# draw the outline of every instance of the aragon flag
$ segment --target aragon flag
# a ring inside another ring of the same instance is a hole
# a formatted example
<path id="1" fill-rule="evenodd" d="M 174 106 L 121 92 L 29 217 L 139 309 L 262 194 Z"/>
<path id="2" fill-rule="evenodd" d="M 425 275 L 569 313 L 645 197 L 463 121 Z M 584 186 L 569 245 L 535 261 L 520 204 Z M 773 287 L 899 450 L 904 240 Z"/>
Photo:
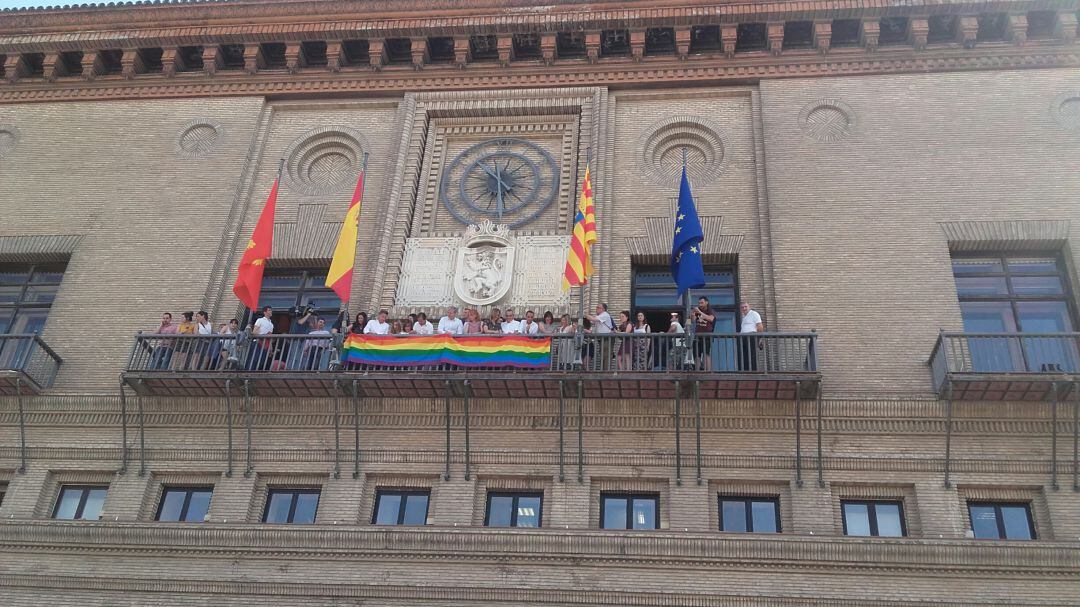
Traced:
<path id="1" fill-rule="evenodd" d="M 281 172 L 274 182 L 270 193 L 240 262 L 237 278 L 232 290 L 242 302 L 251 310 L 257 310 L 266 259 L 271 255 L 276 201 Z"/>
<path id="2" fill-rule="evenodd" d="M 364 189 L 367 158 L 365 153 L 364 160 L 355 190 L 342 225 L 325 284 L 337 293 L 346 308 L 350 299 L 358 232 L 358 222 Z"/>

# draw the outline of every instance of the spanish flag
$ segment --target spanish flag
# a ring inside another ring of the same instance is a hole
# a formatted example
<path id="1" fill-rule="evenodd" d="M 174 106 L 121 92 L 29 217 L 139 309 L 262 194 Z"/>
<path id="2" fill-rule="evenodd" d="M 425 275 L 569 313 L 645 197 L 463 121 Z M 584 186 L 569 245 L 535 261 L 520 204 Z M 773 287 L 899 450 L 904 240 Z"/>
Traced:
<path id="1" fill-rule="evenodd" d="M 266 259 L 271 255 L 276 201 L 281 171 L 274 182 L 270 193 L 241 260 L 236 281 L 233 287 L 233 291 L 241 301 L 251 310 L 257 310 Z"/>
<path id="2" fill-rule="evenodd" d="M 358 232 L 358 222 L 364 188 L 367 158 L 365 153 L 364 161 L 353 196 L 350 203 L 342 226 L 326 280 L 325 285 L 335 291 L 346 306 L 350 298 Z"/>
<path id="3" fill-rule="evenodd" d="M 597 240 L 595 213 L 590 171 L 588 164 L 586 164 L 585 175 L 578 207 L 562 284 L 563 291 L 567 291 L 572 286 L 580 286 L 585 284 L 594 272 L 591 260 L 591 247 Z"/>

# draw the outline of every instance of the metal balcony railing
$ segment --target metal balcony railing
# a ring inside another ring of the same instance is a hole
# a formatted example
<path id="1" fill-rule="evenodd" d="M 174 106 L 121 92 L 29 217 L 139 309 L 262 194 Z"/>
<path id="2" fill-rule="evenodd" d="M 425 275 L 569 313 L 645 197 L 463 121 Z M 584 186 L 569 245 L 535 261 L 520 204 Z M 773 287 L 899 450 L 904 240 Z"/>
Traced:
<path id="1" fill-rule="evenodd" d="M 13 372 L 20 375 L 33 382 L 34 388 L 41 389 L 51 387 L 62 363 L 62 359 L 36 334 L 0 334 L 0 371 Z"/>
<path id="2" fill-rule="evenodd" d="M 930 358 L 935 387 L 940 390 L 947 377 L 959 374 L 1002 375 L 1026 374 L 1031 375 L 1072 375 L 1080 373 L 1080 333 L 941 333 Z"/>
<path id="3" fill-rule="evenodd" d="M 656 333 L 652 334 L 561 334 L 531 337 L 536 340 L 551 339 L 550 355 L 542 368 L 486 368 L 518 374 L 541 372 L 659 373 L 676 372 L 785 374 L 786 373 L 817 373 L 816 333 L 704 334 L 695 335 Z M 271 335 L 254 338 L 246 334 L 210 336 L 139 334 L 127 365 L 127 372 L 203 373 L 247 372 L 260 373 L 321 373 L 344 371 L 410 373 L 461 373 L 477 369 L 451 364 L 356 364 L 344 357 L 344 335 Z M 414 336 L 404 335 L 394 337 L 406 343 Z"/>

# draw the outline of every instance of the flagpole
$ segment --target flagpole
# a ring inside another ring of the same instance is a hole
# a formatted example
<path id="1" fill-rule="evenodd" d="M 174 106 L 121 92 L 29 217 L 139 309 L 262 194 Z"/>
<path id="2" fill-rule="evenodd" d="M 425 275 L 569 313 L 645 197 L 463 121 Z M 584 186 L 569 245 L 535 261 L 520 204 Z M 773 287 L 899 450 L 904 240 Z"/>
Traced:
<path id="1" fill-rule="evenodd" d="M 591 283 L 587 280 L 579 289 L 579 316 L 580 320 L 579 327 L 583 332 L 584 324 L 584 310 L 585 294 L 586 286 Z M 586 167 L 588 173 L 591 163 L 591 146 L 587 150 L 587 156 Z M 591 264 L 591 250 L 589 254 Z"/>
<path id="2" fill-rule="evenodd" d="M 683 300 L 686 327 L 685 328 L 688 337 L 687 340 L 689 347 L 687 351 L 686 362 L 691 368 L 696 367 L 696 362 L 694 358 L 694 345 L 696 322 L 692 322 L 691 315 L 691 302 L 688 288 L 683 295 Z M 682 148 L 682 169 L 684 173 L 687 167 L 688 151 L 688 147 Z"/>
<path id="3" fill-rule="evenodd" d="M 369 154 L 365 151 L 363 155 L 360 173 L 362 179 L 360 195 L 362 200 L 362 198 L 366 190 L 367 179 L 366 178 L 366 170 L 368 163 Z M 349 301 L 344 301 L 343 304 L 344 316 L 341 323 L 341 333 L 346 333 L 345 327 L 350 324 L 349 317 Z M 359 212 L 357 218 L 357 222 L 359 222 Z M 351 298 L 351 287 L 350 289 L 350 300 Z"/>
<path id="4" fill-rule="evenodd" d="M 586 282 L 579 286 L 579 319 L 575 331 L 575 344 L 574 348 L 575 356 L 571 364 L 576 368 L 580 369 L 583 365 L 582 349 L 584 344 L 584 312 L 585 290 L 588 283 L 588 278 L 586 278 Z M 586 153 L 586 173 L 589 172 L 591 160 L 591 147 L 588 147 Z"/>

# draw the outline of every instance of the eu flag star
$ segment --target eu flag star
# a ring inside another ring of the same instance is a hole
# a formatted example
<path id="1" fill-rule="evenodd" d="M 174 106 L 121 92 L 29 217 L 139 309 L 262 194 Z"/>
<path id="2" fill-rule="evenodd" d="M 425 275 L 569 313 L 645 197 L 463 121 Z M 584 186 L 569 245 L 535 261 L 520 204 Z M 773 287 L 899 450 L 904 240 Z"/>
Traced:
<path id="1" fill-rule="evenodd" d="M 681 220 L 685 219 L 685 215 L 681 213 L 680 213 L 677 218 L 678 221 L 683 221 Z"/>
<path id="2" fill-rule="evenodd" d="M 680 227 L 676 227 L 675 230 L 675 234 L 679 234 L 682 230 L 682 228 Z"/>
<path id="3" fill-rule="evenodd" d="M 698 251 L 697 247 L 691 246 L 689 250 L 693 253 L 698 253 Z"/>

